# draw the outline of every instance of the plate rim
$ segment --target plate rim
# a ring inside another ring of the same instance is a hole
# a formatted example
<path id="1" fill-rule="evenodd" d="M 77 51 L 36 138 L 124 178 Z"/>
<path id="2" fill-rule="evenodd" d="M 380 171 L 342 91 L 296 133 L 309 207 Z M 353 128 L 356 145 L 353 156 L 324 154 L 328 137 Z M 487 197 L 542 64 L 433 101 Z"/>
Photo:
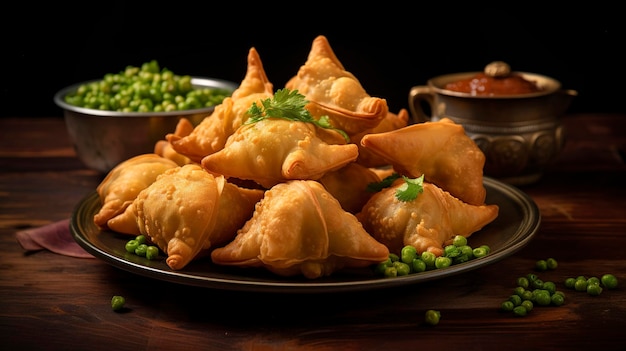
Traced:
<path id="1" fill-rule="evenodd" d="M 374 279 L 326 282 L 322 280 L 289 281 L 289 280 L 271 281 L 248 279 L 227 279 L 209 275 L 196 275 L 180 270 L 165 270 L 131 261 L 113 254 L 91 242 L 81 230 L 81 214 L 89 210 L 89 206 L 100 207 L 99 197 L 95 190 L 81 199 L 73 211 L 70 222 L 70 231 L 74 240 L 84 249 L 99 259 L 117 268 L 136 274 L 159 280 L 186 285 L 224 290 L 281 293 L 349 292 L 363 290 L 371 290 L 396 287 L 436 280 L 474 270 L 494 263 L 517 252 L 527 245 L 537 233 L 541 223 L 541 216 L 538 206 L 530 196 L 518 188 L 489 177 L 484 177 L 483 182 L 486 188 L 499 193 L 522 208 L 524 219 L 512 237 L 513 241 L 503 249 L 484 257 L 448 267 L 442 270 L 433 270 L 399 277 L 389 278 L 382 277 Z"/>

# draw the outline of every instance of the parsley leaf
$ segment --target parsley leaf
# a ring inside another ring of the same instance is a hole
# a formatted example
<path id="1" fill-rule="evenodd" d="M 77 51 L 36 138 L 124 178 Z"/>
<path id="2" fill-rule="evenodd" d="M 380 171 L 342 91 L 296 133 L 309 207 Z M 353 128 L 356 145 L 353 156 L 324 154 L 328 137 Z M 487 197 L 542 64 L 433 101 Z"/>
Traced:
<path id="1" fill-rule="evenodd" d="M 243 124 L 250 124 L 255 123 L 267 118 L 280 118 L 288 120 L 305 122 L 314 124 L 321 128 L 334 130 L 341 134 L 348 143 L 350 141 L 349 136 L 343 131 L 332 127 L 328 116 L 321 116 L 317 121 L 305 107 L 309 102 L 305 97 L 296 90 L 290 90 L 285 88 L 277 90 L 272 98 L 268 98 L 261 101 L 261 107 L 255 101 L 248 110 L 249 119 Z"/>
<path id="2" fill-rule="evenodd" d="M 405 182 L 404 184 L 400 185 L 396 191 L 396 197 L 399 201 L 406 202 L 412 201 L 416 199 L 419 194 L 423 192 L 423 183 L 424 175 L 420 176 L 420 177 L 412 179 L 405 176 L 402 176 Z"/>

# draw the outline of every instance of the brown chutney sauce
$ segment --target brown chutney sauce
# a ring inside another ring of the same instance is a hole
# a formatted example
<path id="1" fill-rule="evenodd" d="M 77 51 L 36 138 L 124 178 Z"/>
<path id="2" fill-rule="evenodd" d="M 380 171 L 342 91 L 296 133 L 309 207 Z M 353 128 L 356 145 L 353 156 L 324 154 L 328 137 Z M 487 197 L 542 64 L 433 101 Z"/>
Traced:
<path id="1" fill-rule="evenodd" d="M 493 77 L 481 72 L 472 77 L 453 82 L 448 83 L 443 87 L 448 90 L 470 94 L 476 96 L 512 95 L 533 93 L 543 91 L 534 81 L 529 81 L 520 75 L 513 73 L 507 76 L 501 77 Z"/>

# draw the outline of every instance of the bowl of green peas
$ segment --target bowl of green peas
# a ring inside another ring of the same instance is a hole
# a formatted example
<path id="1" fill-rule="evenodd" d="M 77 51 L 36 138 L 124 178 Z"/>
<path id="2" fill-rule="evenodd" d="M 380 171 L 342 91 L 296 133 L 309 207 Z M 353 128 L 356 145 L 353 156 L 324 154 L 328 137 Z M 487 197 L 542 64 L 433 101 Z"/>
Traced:
<path id="1" fill-rule="evenodd" d="M 166 68 L 161 68 L 156 60 L 137 66 L 128 66 L 120 72 L 106 74 L 103 78 L 77 83 L 59 90 L 54 97 L 54 103 L 62 109 L 68 133 L 80 160 L 89 168 L 106 174 L 119 163 L 136 155 L 153 152 L 157 141 L 164 140 L 166 135 L 174 132 L 180 119 L 185 117 L 195 126 L 211 114 L 218 105 L 238 87 L 237 83 L 225 80 L 176 74 Z"/>

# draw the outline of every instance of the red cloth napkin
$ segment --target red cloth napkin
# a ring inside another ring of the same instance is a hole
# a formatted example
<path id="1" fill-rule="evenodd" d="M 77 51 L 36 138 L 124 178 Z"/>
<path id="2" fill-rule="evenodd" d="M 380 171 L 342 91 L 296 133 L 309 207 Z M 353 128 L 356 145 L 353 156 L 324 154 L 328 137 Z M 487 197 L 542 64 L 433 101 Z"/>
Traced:
<path id="1" fill-rule="evenodd" d="M 83 249 L 73 238 L 70 232 L 69 225 L 69 219 L 46 225 L 36 228 L 32 228 L 16 232 L 16 239 L 25 251 L 37 251 L 46 249 L 52 252 L 63 255 L 80 258 L 93 258 L 95 257 Z"/>

